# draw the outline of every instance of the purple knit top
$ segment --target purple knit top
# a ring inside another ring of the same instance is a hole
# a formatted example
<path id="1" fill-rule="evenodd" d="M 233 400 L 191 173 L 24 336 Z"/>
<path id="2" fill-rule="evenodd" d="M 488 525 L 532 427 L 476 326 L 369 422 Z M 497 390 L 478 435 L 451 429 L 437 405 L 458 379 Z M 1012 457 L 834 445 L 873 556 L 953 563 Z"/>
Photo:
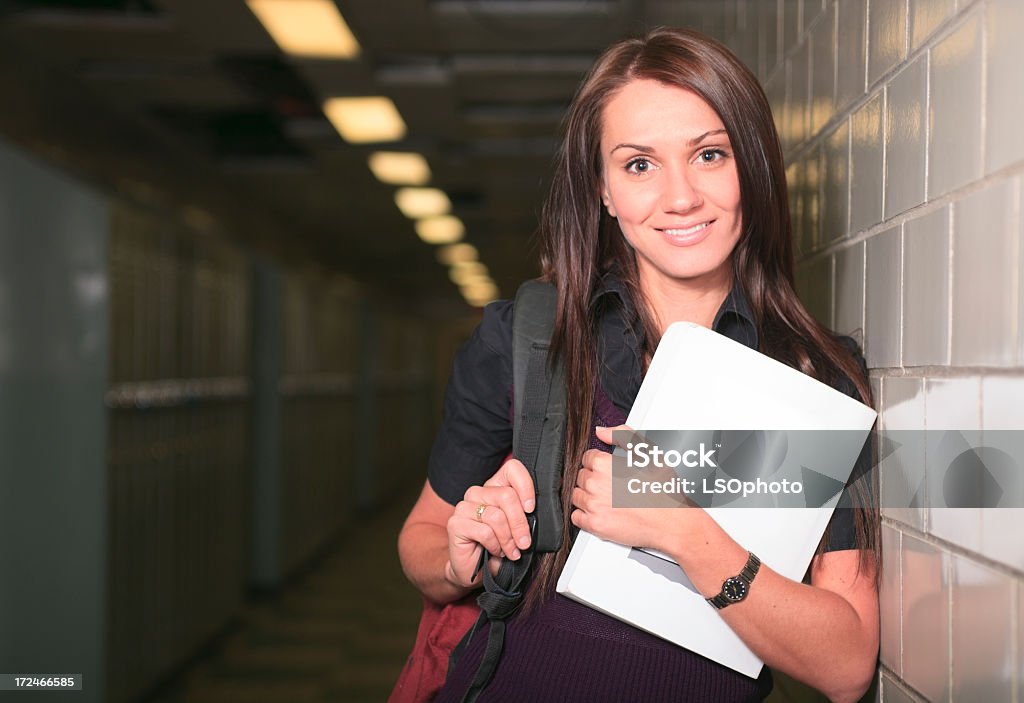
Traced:
<path id="1" fill-rule="evenodd" d="M 494 676 L 479 698 L 479 703 L 670 703 L 734 703 L 763 700 L 773 688 L 770 670 L 765 666 L 759 679 L 752 679 L 717 663 L 555 593 L 530 612 L 513 616 L 507 626 L 503 651 Z M 478 629 L 434 703 L 458 703 L 474 677 L 485 648 L 489 627 Z M 625 417 L 597 384 L 593 425 L 614 426 L 624 423 Z M 607 451 L 611 450 L 593 435 L 589 446 Z"/>

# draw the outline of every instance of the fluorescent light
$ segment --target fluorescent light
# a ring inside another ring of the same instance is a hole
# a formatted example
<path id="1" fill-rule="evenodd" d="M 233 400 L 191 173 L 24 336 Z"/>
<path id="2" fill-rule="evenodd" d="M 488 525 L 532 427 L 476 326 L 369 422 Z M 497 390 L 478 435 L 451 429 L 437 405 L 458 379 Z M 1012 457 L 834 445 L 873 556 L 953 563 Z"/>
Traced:
<path id="1" fill-rule="evenodd" d="M 425 242 L 431 244 L 450 244 L 461 239 L 465 230 L 462 222 L 456 217 L 448 215 L 424 218 L 417 221 L 415 227 L 418 236 Z"/>
<path id="2" fill-rule="evenodd" d="M 437 252 L 437 257 L 440 263 L 451 266 L 455 264 L 472 262 L 478 260 L 478 253 L 475 247 L 466 243 L 460 243 L 440 247 Z"/>
<path id="3" fill-rule="evenodd" d="M 401 188 L 396 191 L 394 198 L 397 206 L 407 218 L 416 220 L 428 217 L 433 217 L 447 214 L 451 208 L 451 204 L 446 194 L 441 190 L 434 188 Z"/>
<path id="4" fill-rule="evenodd" d="M 299 57 L 349 59 L 356 57 L 360 52 L 360 46 L 332 0 L 246 0 L 247 4 L 284 53 Z"/>
<path id="5" fill-rule="evenodd" d="M 370 155 L 368 162 L 369 167 L 377 179 L 384 183 L 396 185 L 424 185 L 430 181 L 431 174 L 428 164 L 422 155 L 410 152 L 375 152 Z"/>
<path id="6" fill-rule="evenodd" d="M 373 97 L 332 98 L 323 103 L 323 111 L 340 135 L 349 143 L 365 143 L 395 141 L 405 137 L 406 126 L 393 102 L 388 97 Z"/>
<path id="7" fill-rule="evenodd" d="M 499 292 L 497 286 L 490 279 L 473 283 L 465 286 L 461 286 L 460 290 L 464 298 L 469 303 L 477 307 L 481 307 L 498 298 Z"/>
<path id="8" fill-rule="evenodd" d="M 449 269 L 449 277 L 452 282 L 460 286 L 466 286 L 478 282 L 489 280 L 488 271 L 484 264 L 477 262 L 472 262 L 453 266 Z"/>

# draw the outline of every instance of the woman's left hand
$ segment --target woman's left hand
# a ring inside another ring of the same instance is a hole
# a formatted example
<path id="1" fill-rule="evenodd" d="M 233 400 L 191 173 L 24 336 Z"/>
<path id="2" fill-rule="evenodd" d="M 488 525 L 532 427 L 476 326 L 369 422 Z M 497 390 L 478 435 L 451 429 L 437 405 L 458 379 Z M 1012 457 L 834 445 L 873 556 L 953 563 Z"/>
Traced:
<path id="1" fill-rule="evenodd" d="M 613 507 L 613 493 L 612 454 L 600 450 L 592 449 L 585 452 L 572 495 L 572 502 L 576 509 L 571 513 L 571 520 L 574 525 L 604 539 L 628 546 L 652 548 L 671 554 L 682 545 L 692 544 L 711 519 L 704 510 L 690 503 L 666 496 L 645 496 L 645 505 L 653 506 L 660 497 L 666 507 L 620 508 Z M 627 425 L 612 428 L 596 427 L 597 438 L 607 444 L 614 444 L 613 432 L 632 431 Z"/>

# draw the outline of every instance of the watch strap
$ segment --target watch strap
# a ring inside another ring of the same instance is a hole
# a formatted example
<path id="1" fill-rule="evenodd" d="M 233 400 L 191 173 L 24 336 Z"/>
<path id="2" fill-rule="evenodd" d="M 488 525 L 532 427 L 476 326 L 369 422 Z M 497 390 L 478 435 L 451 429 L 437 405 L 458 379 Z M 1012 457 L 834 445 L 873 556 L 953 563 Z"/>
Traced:
<path id="1" fill-rule="evenodd" d="M 760 559 L 751 552 L 748 552 L 748 559 L 739 576 L 744 579 L 749 583 L 752 582 L 758 571 L 761 565 Z"/>
<path id="2" fill-rule="evenodd" d="M 742 601 L 749 593 L 749 588 L 761 565 L 760 559 L 751 552 L 748 552 L 748 559 L 740 573 L 731 579 L 737 579 L 745 582 L 747 589 L 743 596 L 736 600 L 730 599 L 726 594 L 726 585 L 730 579 L 725 579 L 722 590 L 714 596 L 705 600 L 717 609 L 722 609 L 732 604 Z"/>

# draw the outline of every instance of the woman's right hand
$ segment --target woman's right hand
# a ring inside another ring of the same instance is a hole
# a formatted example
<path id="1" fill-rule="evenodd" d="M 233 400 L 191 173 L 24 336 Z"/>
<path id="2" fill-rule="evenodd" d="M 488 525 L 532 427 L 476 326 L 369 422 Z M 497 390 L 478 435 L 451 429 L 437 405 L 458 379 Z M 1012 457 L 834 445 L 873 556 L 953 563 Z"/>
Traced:
<path id="1" fill-rule="evenodd" d="M 531 537 L 526 515 L 535 509 L 535 495 L 532 479 L 526 467 L 518 460 L 508 459 L 496 473 L 481 486 L 473 486 L 468 489 L 447 522 L 450 580 L 462 587 L 473 587 L 479 585 L 479 577 L 473 578 L 483 548 L 491 554 L 492 566 L 503 555 L 515 560 L 520 558 L 521 550 L 530 546 Z"/>

